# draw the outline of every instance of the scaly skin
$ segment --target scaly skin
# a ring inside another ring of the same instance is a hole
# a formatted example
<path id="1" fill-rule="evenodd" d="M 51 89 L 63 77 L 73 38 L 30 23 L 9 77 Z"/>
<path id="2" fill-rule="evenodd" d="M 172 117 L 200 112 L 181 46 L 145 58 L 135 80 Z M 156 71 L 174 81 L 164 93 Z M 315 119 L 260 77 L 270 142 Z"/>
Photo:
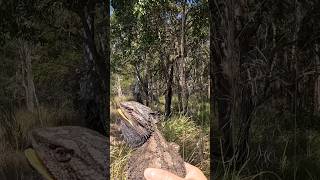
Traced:
<path id="1" fill-rule="evenodd" d="M 106 137 L 92 130 L 85 128 L 74 126 L 65 126 L 61 127 L 54 127 L 34 129 L 28 134 L 31 141 L 32 147 L 36 152 L 43 164 L 52 176 L 54 179 L 61 180 L 104 180 L 109 178 L 108 166 L 109 162 L 107 158 L 109 151 L 108 142 Z"/>
<path id="2" fill-rule="evenodd" d="M 148 107 L 136 102 L 131 101 L 120 103 L 120 109 L 118 109 L 120 115 L 122 116 L 122 120 L 118 121 L 121 127 L 121 130 L 125 140 L 130 146 L 136 149 L 130 157 L 126 167 L 127 171 L 127 180 L 138 180 L 145 179 L 143 174 L 145 169 L 149 167 L 152 168 L 160 168 L 171 172 L 181 177 L 185 177 L 186 171 L 183 160 L 179 154 L 178 151 L 177 145 L 172 144 L 167 142 L 163 137 L 157 128 L 156 124 L 159 120 L 158 114 L 153 111 Z"/>

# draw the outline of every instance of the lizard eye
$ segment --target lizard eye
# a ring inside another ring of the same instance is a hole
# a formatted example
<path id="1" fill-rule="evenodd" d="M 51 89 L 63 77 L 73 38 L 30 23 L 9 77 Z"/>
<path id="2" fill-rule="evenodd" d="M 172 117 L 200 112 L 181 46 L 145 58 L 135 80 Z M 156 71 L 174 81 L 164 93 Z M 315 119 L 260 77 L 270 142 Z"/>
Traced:
<path id="1" fill-rule="evenodd" d="M 129 111 L 133 111 L 133 108 L 128 107 L 124 107 Z"/>
<path id="2" fill-rule="evenodd" d="M 157 123 L 158 122 L 160 117 L 160 113 L 158 112 L 151 112 L 149 113 L 151 120 L 154 122 L 152 123 Z"/>
<path id="3" fill-rule="evenodd" d="M 158 112 L 150 112 L 149 114 L 153 116 L 160 116 L 160 113 Z"/>
<path id="4" fill-rule="evenodd" d="M 73 150 L 66 149 L 62 147 L 56 147 L 58 148 L 54 149 L 54 155 L 57 161 L 61 162 L 65 162 L 70 161 L 72 156 L 74 152 Z"/>

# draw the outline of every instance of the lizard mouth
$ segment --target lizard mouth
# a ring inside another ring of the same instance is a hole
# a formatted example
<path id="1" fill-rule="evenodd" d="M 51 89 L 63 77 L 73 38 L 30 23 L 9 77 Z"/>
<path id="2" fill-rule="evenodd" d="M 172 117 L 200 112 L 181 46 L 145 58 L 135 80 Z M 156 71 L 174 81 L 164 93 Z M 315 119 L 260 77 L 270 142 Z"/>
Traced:
<path id="1" fill-rule="evenodd" d="M 131 126 L 134 126 L 132 121 L 127 117 L 123 111 L 119 108 L 120 109 L 117 109 L 118 112 L 122 118 L 131 124 Z"/>
<path id="2" fill-rule="evenodd" d="M 42 161 L 39 157 L 36 151 L 32 148 L 29 148 L 24 151 L 24 152 L 27 159 L 31 165 L 31 166 L 35 168 L 39 174 L 40 174 L 47 180 L 54 180 L 53 176 L 51 175 L 45 166 Z"/>

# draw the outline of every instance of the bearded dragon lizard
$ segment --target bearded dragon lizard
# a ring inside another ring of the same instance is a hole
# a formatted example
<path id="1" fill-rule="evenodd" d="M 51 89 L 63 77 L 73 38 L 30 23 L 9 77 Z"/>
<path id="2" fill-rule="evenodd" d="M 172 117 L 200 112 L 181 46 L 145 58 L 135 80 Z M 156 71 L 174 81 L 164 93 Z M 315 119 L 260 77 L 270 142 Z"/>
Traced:
<path id="1" fill-rule="evenodd" d="M 138 180 L 145 179 L 143 174 L 145 169 L 149 167 L 152 168 L 158 168 L 166 170 L 171 172 L 181 177 L 185 177 L 186 173 L 184 162 L 178 151 L 177 145 L 174 145 L 174 143 L 168 143 L 161 134 L 159 130 L 157 129 L 156 124 L 159 120 L 159 114 L 153 111 L 148 107 L 141 104 L 137 102 L 131 101 L 120 103 L 118 111 L 122 119 L 117 121 L 120 126 L 125 141 L 133 148 L 135 148 L 135 150 L 129 159 L 127 166 L 127 180 Z"/>
<path id="2" fill-rule="evenodd" d="M 60 127 L 52 127 L 35 129 L 29 132 L 29 138 L 32 148 L 25 150 L 25 154 L 31 165 L 42 175 L 43 179 L 52 180 L 50 179 L 61 180 L 105 180 L 109 178 L 109 159 L 108 161 L 109 149 L 108 142 L 106 137 L 92 130 L 86 128 L 75 126 L 64 126 Z"/>

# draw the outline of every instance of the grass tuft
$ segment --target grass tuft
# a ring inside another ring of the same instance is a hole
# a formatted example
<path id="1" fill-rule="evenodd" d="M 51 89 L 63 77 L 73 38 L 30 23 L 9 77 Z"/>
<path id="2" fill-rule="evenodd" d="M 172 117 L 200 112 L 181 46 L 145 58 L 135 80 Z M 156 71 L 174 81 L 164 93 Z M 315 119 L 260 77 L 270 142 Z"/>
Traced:
<path id="1" fill-rule="evenodd" d="M 180 147 L 180 153 L 185 161 L 196 166 L 202 170 L 208 178 L 210 174 L 210 151 L 209 146 L 210 148 L 209 132 L 202 130 L 200 126 L 196 125 L 196 124 L 190 117 L 182 116 L 174 116 L 169 119 L 161 123 L 161 130 L 164 136 L 168 142 L 173 142 L 177 143 Z"/>
<path id="2" fill-rule="evenodd" d="M 125 167 L 130 156 L 132 151 L 127 145 L 120 145 L 118 146 L 111 146 L 111 151 L 110 155 L 111 159 L 111 164 L 110 168 L 111 175 L 111 179 L 115 179 L 120 180 L 126 179 L 126 176 Z"/>

